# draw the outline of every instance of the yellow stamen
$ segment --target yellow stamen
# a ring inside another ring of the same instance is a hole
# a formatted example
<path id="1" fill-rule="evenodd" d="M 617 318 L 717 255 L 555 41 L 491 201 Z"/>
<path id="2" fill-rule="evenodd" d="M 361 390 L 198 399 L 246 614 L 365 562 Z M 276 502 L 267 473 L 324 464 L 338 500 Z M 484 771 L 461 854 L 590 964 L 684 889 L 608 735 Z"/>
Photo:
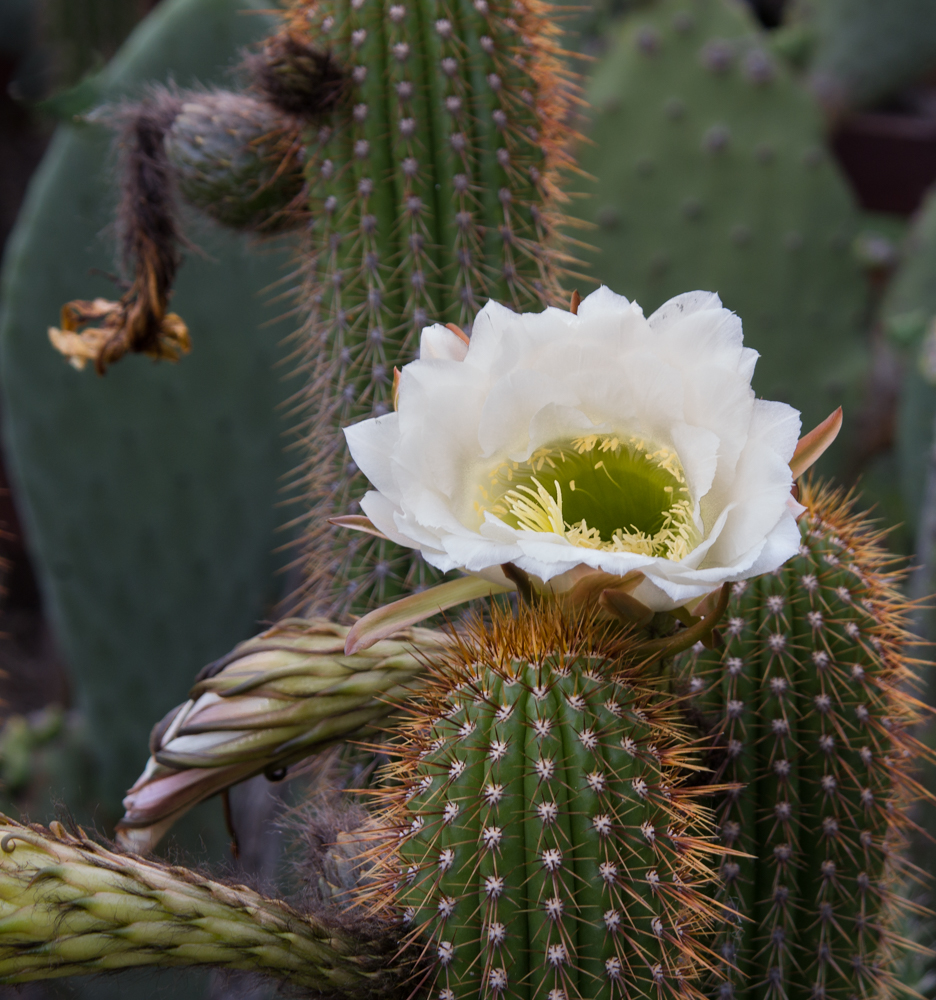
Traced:
<path id="1" fill-rule="evenodd" d="M 685 474 L 676 451 L 635 436 L 594 434 L 577 437 L 570 442 L 538 448 L 526 462 L 502 461 L 490 474 L 491 497 L 497 502 L 480 504 L 479 515 L 488 510 L 522 530 L 562 535 L 573 546 L 612 552 L 629 552 L 675 560 L 683 559 L 701 541 Z M 629 480 L 628 463 L 636 457 L 672 477 L 669 485 L 656 481 L 661 504 L 657 520 L 642 507 L 643 530 L 632 523 L 614 529 L 608 523 L 608 504 L 620 504 L 621 520 L 629 517 L 631 490 L 646 479 Z M 593 464 L 586 458 L 587 466 L 604 474 L 600 477 L 613 488 L 599 501 L 594 478 L 583 488 L 585 500 L 568 501 L 581 519 L 573 522 L 565 519 L 562 486 L 571 494 L 579 490 L 575 478 L 560 484 L 561 468 L 597 451 L 606 456 Z M 590 525 L 582 516 L 582 502 L 587 510 L 595 502 L 605 505 L 596 509 L 596 517 L 605 524 L 602 529 Z M 548 488 L 537 476 L 545 474 L 554 469 Z M 482 489 L 486 502 L 489 495 Z M 555 496 L 549 491 L 555 486 Z"/>

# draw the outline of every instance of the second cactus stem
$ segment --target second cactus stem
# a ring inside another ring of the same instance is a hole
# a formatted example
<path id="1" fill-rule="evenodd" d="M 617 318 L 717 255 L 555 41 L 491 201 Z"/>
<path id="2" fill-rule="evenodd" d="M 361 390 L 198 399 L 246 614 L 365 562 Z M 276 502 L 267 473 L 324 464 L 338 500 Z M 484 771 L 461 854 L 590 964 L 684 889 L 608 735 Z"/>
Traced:
<path id="1" fill-rule="evenodd" d="M 394 367 L 415 357 L 420 329 L 431 323 L 454 323 L 469 333 L 475 312 L 491 297 L 518 310 L 558 303 L 561 254 L 556 247 L 558 172 L 565 163 L 568 132 L 563 122 L 572 97 L 550 5 L 536 0 L 305 0 L 290 5 L 280 40 L 272 39 L 267 50 L 274 62 L 299 40 L 316 39 L 345 76 L 343 99 L 309 127 L 306 166 L 313 220 L 308 241 L 305 340 L 307 384 L 297 400 L 308 457 L 300 473 L 300 492 L 310 500 L 306 589 L 313 605 L 331 615 L 384 602 L 418 584 L 426 566 L 410 553 L 382 540 L 338 537 L 326 522 L 328 515 L 353 513 L 366 485 L 349 459 L 339 428 L 347 423 L 391 410 Z"/>
<path id="2" fill-rule="evenodd" d="M 401 983 L 410 971 L 400 962 L 387 926 L 358 924 L 334 915 L 313 916 L 297 912 L 282 901 L 269 899 L 246 887 L 224 884 L 189 871 L 110 851 L 54 823 L 49 831 L 37 825 L 24 826 L 0 816 L 0 977 L 5 984 L 147 966 L 210 966 L 259 972 L 331 997 L 406 996 Z"/>
<path id="3" fill-rule="evenodd" d="M 775 573 L 737 585 L 722 625 L 725 644 L 715 652 L 697 648 L 681 665 L 698 709 L 712 734 L 717 779 L 738 785 L 720 800 L 718 814 L 722 843 L 745 854 L 727 859 L 722 866 L 722 899 L 741 915 L 723 935 L 719 948 L 723 964 L 714 986 L 716 996 L 794 1000 L 824 1000 L 886 996 L 894 989 L 890 967 L 897 940 L 892 926 L 900 903 L 901 852 L 908 804 L 924 793 L 914 781 L 911 767 L 924 751 L 909 732 L 919 707 L 912 694 L 913 662 L 907 658 L 906 604 L 881 539 L 839 491 L 807 489 L 800 554 Z"/>

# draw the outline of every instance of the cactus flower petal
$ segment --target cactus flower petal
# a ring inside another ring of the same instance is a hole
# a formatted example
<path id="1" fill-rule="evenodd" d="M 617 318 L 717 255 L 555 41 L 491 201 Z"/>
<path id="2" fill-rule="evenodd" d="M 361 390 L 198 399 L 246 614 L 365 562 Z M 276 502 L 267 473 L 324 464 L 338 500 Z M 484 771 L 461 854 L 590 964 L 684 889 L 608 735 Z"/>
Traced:
<path id="1" fill-rule="evenodd" d="M 436 324 L 425 328 L 422 332 L 420 340 L 420 360 L 429 360 L 463 361 L 467 355 L 468 347 L 468 341 L 464 334 L 460 336 L 451 328 Z"/>
<path id="2" fill-rule="evenodd" d="M 530 576 L 537 587 L 563 594 L 590 571 L 617 577 L 642 573 L 632 597 L 654 611 L 672 610 L 703 597 L 723 584 L 775 569 L 798 550 L 796 519 L 803 509 L 791 497 L 791 461 L 800 431 L 799 412 L 783 403 L 755 399 L 750 383 L 758 353 L 743 346 L 741 323 L 712 292 L 693 292 L 673 298 L 647 319 L 639 306 L 603 287 L 582 300 L 576 313 L 552 308 L 537 314 L 518 314 L 492 301 L 477 315 L 468 345 L 442 325 L 423 332 L 421 358 L 401 370 L 397 411 L 347 427 L 345 433 L 354 460 L 375 488 L 360 501 L 363 512 L 387 536 L 419 550 L 430 564 L 443 571 L 461 569 L 507 585 L 499 567 L 508 562 Z"/>

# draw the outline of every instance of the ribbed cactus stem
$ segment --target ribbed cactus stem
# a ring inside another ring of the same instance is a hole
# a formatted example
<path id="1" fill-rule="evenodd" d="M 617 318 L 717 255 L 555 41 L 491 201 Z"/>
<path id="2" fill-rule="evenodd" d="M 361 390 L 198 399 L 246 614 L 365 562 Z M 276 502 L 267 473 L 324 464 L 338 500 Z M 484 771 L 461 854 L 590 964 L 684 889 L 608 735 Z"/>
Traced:
<path id="1" fill-rule="evenodd" d="M 425 708 L 414 711 L 393 769 L 386 824 L 399 833 L 377 848 L 376 900 L 400 909 L 412 940 L 434 962 L 436 978 L 431 995 L 442 1000 L 500 997 L 522 1000 L 610 1000 L 621 995 L 694 996 L 693 980 L 709 965 L 704 941 L 718 914 L 706 897 L 711 876 L 706 860 L 719 849 L 710 842 L 707 810 L 698 803 L 699 790 L 684 787 L 693 759 L 670 703 L 642 685 L 646 672 L 627 660 L 636 647 L 567 621 L 546 606 L 512 620 L 496 616 L 492 628 L 474 632 L 433 677 Z"/>
<path id="2" fill-rule="evenodd" d="M 390 410 L 394 366 L 414 359 L 419 331 L 429 323 L 455 323 L 469 332 L 477 310 L 491 297 L 518 309 L 536 309 L 562 298 L 558 288 L 560 255 L 554 244 L 558 169 L 566 160 L 563 116 L 570 102 L 550 7 L 535 0 L 400 0 L 330 0 L 324 3 L 294 2 L 285 31 L 314 38 L 346 72 L 346 98 L 314 128 L 306 163 L 313 220 L 309 241 L 307 349 L 309 377 L 303 429 L 309 456 L 299 486 L 312 505 L 306 591 L 330 613 L 381 602 L 419 583 L 425 566 L 411 555 L 380 540 L 339 539 L 335 562 L 323 558 L 324 547 L 336 548 L 326 516 L 352 513 L 365 485 L 347 456 L 339 426 Z"/>
<path id="3" fill-rule="evenodd" d="M 2 817 L 0 829 L 0 982 L 13 983 L 145 966 L 212 966 L 263 973 L 336 998 L 374 994 L 394 996 L 400 972 L 389 936 L 355 933 L 337 919 L 298 913 L 282 901 L 268 899 L 246 887 L 222 884 L 187 870 L 115 853 L 67 831 L 57 822 L 48 830 L 36 825 L 24 826 Z"/>
<path id="4" fill-rule="evenodd" d="M 810 509 L 801 521 L 801 553 L 775 573 L 737 585 L 723 624 L 725 647 L 714 651 L 698 649 L 685 666 L 698 704 L 712 725 L 720 778 L 738 784 L 739 792 L 723 798 L 718 811 L 723 842 L 749 856 L 728 859 L 723 867 L 724 899 L 745 917 L 722 942 L 723 967 L 718 992 L 723 997 L 783 997 L 793 1000 L 883 996 L 895 988 L 889 965 L 898 942 L 893 930 L 907 806 L 922 793 L 911 773 L 923 751 L 910 732 L 918 704 L 909 692 L 914 662 L 907 656 L 906 603 L 895 585 L 900 576 L 888 570 L 889 556 L 869 524 L 853 512 L 853 500 L 835 491 L 806 489 L 802 500 Z"/>

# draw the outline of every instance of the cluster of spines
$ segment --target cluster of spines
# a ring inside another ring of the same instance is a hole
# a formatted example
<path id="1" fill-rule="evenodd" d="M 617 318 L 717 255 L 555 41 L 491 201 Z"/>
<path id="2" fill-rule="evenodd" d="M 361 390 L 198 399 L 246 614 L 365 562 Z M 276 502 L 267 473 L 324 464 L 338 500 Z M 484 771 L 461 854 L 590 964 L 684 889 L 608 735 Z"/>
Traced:
<path id="1" fill-rule="evenodd" d="M 349 546 L 332 562 L 322 558 L 323 546 L 338 547 L 322 523 L 329 513 L 350 513 L 365 485 L 346 456 L 338 426 L 389 410 L 394 367 L 414 358 L 420 329 L 432 322 L 455 322 L 469 332 L 476 312 L 491 297 L 521 311 L 559 302 L 558 275 L 563 257 L 556 243 L 559 169 L 567 163 L 568 130 L 562 132 L 574 88 L 564 70 L 550 7 L 539 0 L 340 0 L 330 3 L 296 2 L 288 12 L 284 31 L 311 34 L 343 68 L 348 84 L 343 102 L 315 129 L 306 171 L 315 220 L 310 230 L 305 348 L 307 381 L 297 412 L 309 455 L 297 485 L 312 502 L 307 593 L 338 614 L 353 600 L 371 604 L 417 584 L 424 567 L 407 553 L 372 539 Z"/>
<path id="2" fill-rule="evenodd" d="M 799 554 L 777 572 L 736 586 L 723 627 L 725 645 L 717 651 L 696 650 L 685 665 L 698 702 L 713 728 L 718 777 L 738 788 L 721 799 L 717 816 L 723 843 L 748 855 L 729 858 L 722 865 L 723 900 L 743 915 L 720 945 L 724 964 L 717 982 L 718 995 L 833 1000 L 888 995 L 895 987 L 889 970 L 896 939 L 893 931 L 907 806 L 922 793 L 912 777 L 912 763 L 924 751 L 908 731 L 918 714 L 905 623 L 907 607 L 880 536 L 853 511 L 853 499 L 831 490 L 808 490 Z"/>
<path id="3" fill-rule="evenodd" d="M 711 843 L 708 813 L 683 783 L 693 760 L 670 706 L 614 673 L 621 661 L 589 643 L 569 642 L 559 618 L 536 612 L 469 637 L 430 682 L 425 705 L 414 712 L 402 732 L 385 814 L 386 845 L 379 850 L 377 906 L 396 908 L 435 969 L 431 995 L 436 1000 L 506 997 L 578 1000 L 632 996 L 695 996 L 698 970 L 710 965 L 704 940 L 717 914 L 709 899 Z M 540 641 L 552 629 L 556 642 Z"/>

